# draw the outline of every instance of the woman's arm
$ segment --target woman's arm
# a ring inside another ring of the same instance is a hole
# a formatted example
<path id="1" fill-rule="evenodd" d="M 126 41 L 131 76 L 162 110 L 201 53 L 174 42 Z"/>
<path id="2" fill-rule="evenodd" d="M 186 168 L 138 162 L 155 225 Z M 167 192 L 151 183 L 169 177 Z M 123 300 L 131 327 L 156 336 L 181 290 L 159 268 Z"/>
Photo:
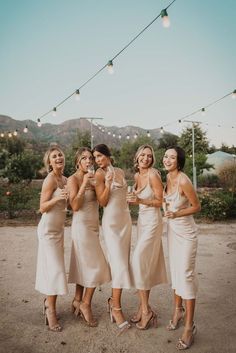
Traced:
<path id="1" fill-rule="evenodd" d="M 163 199 L 163 187 L 161 179 L 157 171 L 153 170 L 151 170 L 149 176 L 150 180 L 149 178 L 150 185 L 153 191 L 155 198 L 153 199 L 142 199 L 138 198 L 138 202 L 139 204 L 143 204 L 152 207 L 157 207 L 157 208 L 161 207 Z"/>
<path id="2" fill-rule="evenodd" d="M 175 212 L 169 211 L 167 211 L 165 215 L 169 218 L 173 218 L 191 215 L 196 213 L 200 211 L 201 210 L 201 206 L 195 190 L 190 180 L 186 175 L 182 173 L 182 176 L 180 182 L 180 188 L 188 200 L 190 205 L 189 207 L 183 208 Z"/>
<path id="3" fill-rule="evenodd" d="M 98 169 L 96 172 L 95 176 L 96 180 L 95 189 L 98 201 L 101 206 L 104 207 L 106 206 L 109 200 L 110 193 L 110 189 L 112 181 L 113 176 L 112 173 L 107 173 L 106 178 L 105 179 L 105 174 L 100 170 Z"/>
<path id="4" fill-rule="evenodd" d="M 49 175 L 48 175 L 44 181 L 42 187 L 40 199 L 40 212 L 43 213 L 49 211 L 58 201 L 66 198 L 66 191 L 63 191 L 63 188 L 61 194 L 53 198 L 52 197 L 53 192 L 57 189 L 57 185 L 56 181 L 53 176 Z"/>

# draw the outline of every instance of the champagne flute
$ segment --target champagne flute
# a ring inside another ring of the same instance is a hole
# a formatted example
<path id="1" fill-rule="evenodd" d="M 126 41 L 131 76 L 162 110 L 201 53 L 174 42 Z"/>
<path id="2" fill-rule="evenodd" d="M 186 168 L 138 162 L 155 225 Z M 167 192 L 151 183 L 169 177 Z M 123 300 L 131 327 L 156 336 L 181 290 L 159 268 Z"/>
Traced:
<path id="1" fill-rule="evenodd" d="M 90 165 L 90 167 L 89 165 L 87 169 L 88 173 L 94 174 L 92 175 L 94 176 L 90 179 L 89 180 L 89 181 L 91 185 L 95 185 L 96 183 L 96 181 L 94 177 L 95 173 L 94 165 Z"/>

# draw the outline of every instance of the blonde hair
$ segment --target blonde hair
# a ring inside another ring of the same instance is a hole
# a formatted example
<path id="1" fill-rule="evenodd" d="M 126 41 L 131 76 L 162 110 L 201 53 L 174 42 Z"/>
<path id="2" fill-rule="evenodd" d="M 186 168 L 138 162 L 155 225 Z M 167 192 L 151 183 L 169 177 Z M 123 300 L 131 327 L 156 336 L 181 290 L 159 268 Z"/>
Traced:
<path id="1" fill-rule="evenodd" d="M 52 145 L 54 146 L 50 146 L 48 150 L 46 151 L 43 159 L 44 165 L 47 171 L 47 173 L 51 172 L 52 170 L 52 168 L 50 164 L 50 154 L 54 151 L 58 151 L 62 153 L 65 159 L 65 156 L 63 152 L 59 146 L 57 145 Z"/>
<path id="2" fill-rule="evenodd" d="M 94 159 L 91 149 L 87 147 L 80 147 L 77 151 L 75 155 L 74 164 L 75 162 L 75 166 L 76 170 L 78 167 L 78 163 L 80 163 L 80 160 L 81 162 L 83 152 L 87 152 L 86 151 L 90 153 L 91 153 L 92 158 Z"/>
<path id="3" fill-rule="evenodd" d="M 153 148 L 153 147 L 147 144 L 143 144 L 145 145 L 140 146 L 137 151 L 134 158 L 134 168 L 136 172 L 139 171 L 138 163 L 138 159 L 143 151 L 144 149 L 149 148 L 151 150 L 152 154 L 152 161 L 149 167 L 152 167 L 155 163 L 156 162 L 155 155 Z"/>

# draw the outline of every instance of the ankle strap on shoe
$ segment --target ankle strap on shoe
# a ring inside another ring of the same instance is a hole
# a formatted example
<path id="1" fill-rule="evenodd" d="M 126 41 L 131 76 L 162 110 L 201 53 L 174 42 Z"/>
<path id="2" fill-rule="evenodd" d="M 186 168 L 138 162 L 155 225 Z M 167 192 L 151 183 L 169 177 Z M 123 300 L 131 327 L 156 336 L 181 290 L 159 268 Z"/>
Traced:
<path id="1" fill-rule="evenodd" d="M 123 310 L 122 309 L 121 307 L 117 308 L 116 307 L 112 307 L 112 310 L 119 311 Z"/>

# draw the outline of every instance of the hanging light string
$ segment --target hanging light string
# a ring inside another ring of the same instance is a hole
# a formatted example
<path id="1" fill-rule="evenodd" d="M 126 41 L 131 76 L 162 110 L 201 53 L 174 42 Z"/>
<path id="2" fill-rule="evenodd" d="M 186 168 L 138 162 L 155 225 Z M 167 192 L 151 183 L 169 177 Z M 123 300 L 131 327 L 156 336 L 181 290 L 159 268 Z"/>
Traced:
<path id="1" fill-rule="evenodd" d="M 106 67 L 113 66 L 113 61 L 124 51 L 140 36 L 160 17 L 164 18 L 164 16 L 167 16 L 167 9 L 177 0 L 173 0 L 170 4 L 157 15 L 149 24 L 145 27 L 127 44 L 111 59 L 104 65 L 94 74 L 82 84 L 79 88 L 74 91 L 68 96 L 56 105 L 55 104 L 54 108 L 41 115 L 38 119 L 40 120 L 50 113 L 54 110 L 56 113 L 57 108 L 61 106 L 63 104 L 75 94 L 83 88 L 92 80 L 106 68 Z"/>
<path id="2" fill-rule="evenodd" d="M 214 101 L 203 107 L 196 110 L 191 113 L 188 114 L 169 123 L 163 124 L 161 127 L 162 129 L 167 126 L 171 125 L 177 122 L 179 122 L 180 123 L 198 113 L 205 113 L 207 108 L 208 108 L 216 104 L 227 97 L 231 95 L 233 99 L 236 93 L 236 89 L 230 92 L 218 99 L 217 99 Z"/>
<path id="3" fill-rule="evenodd" d="M 203 108 L 198 109 L 193 112 L 175 120 L 171 122 L 164 124 L 159 128 L 161 133 L 164 133 L 164 127 L 166 127 L 177 123 L 187 122 L 185 121 L 188 117 L 189 118 L 198 113 L 202 113 L 204 108 L 205 113 L 206 109 L 214 105 L 231 95 L 234 100 L 236 97 L 236 89 L 219 98 L 215 100 L 207 105 Z M 113 131 L 109 130 L 107 135 L 112 135 L 112 137 L 118 137 L 119 139 L 122 138 L 122 135 L 113 130 Z M 103 133 L 107 133 L 107 128 L 100 126 L 102 125 L 93 124 Z M 16 130 L 13 132 L 6 132 L 6 136 L 12 137 L 12 135 L 17 136 L 19 132 L 20 131 Z M 28 132 L 28 127 L 27 124 L 23 130 L 24 134 Z M 226 125 L 219 124 L 211 125 L 211 126 L 215 126 L 220 127 L 225 126 L 226 128 Z M 38 126 L 41 126 L 41 121 L 38 117 L 37 122 Z M 5 136 L 4 132 L 0 132 L 0 137 L 4 137 Z M 137 131 L 134 135 L 134 139 L 138 137 L 138 134 Z M 150 133 L 148 130 L 146 133 L 148 137 L 150 137 Z M 208 122 L 200 122 L 202 123 L 210 125 Z M 131 135 L 127 135 L 127 139 L 129 139 Z M 232 127 L 230 128 L 235 128 L 235 126 L 230 126 Z M 56 110 L 56 107 L 52 108 Z M 228 124 L 227 127 L 230 127 Z M 10 134 L 11 136 L 8 135 Z"/>

